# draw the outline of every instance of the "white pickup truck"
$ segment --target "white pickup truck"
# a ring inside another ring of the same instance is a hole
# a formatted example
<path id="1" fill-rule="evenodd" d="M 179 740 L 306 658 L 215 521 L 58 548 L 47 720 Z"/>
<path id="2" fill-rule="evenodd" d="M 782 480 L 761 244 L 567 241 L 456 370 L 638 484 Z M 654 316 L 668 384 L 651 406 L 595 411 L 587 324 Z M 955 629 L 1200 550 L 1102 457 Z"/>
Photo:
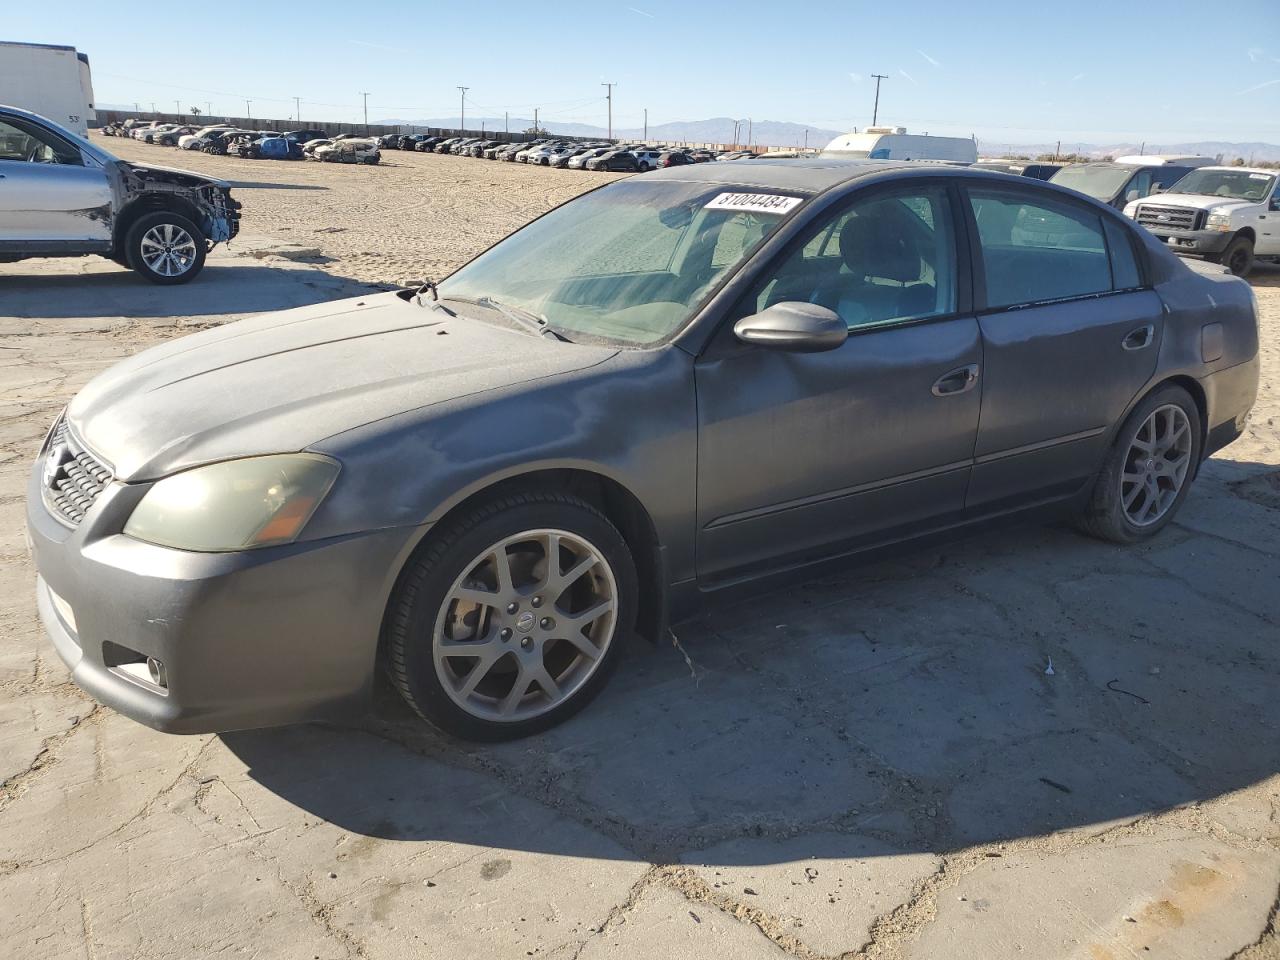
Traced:
<path id="1" fill-rule="evenodd" d="M 1257 259 L 1280 262 L 1280 171 L 1245 167 L 1208 166 L 1193 170 L 1166 192 L 1128 203 L 1124 208 L 1125 215 L 1137 221 L 1166 243 L 1174 253 L 1200 257 L 1226 266 L 1237 276 L 1247 276 Z"/>

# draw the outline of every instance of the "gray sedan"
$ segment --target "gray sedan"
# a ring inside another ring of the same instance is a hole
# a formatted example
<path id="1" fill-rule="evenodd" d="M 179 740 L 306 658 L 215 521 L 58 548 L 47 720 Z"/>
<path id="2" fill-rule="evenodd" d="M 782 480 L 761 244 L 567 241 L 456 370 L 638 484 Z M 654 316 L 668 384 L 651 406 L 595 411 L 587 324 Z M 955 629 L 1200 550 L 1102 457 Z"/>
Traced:
<path id="1" fill-rule="evenodd" d="M 703 596 L 916 538 L 1021 514 L 1070 515 L 1087 533 L 1123 544 L 1151 538 L 1178 513 L 1202 460 L 1240 435 L 1256 396 L 1259 373 L 1256 310 L 1249 286 L 1213 267 L 1193 269 L 1113 210 L 1063 189 L 1005 175 L 925 164 L 787 160 L 681 167 L 611 184 L 565 204 L 512 235 L 435 286 L 268 314 L 174 341 L 121 363 L 93 380 L 58 418 L 30 475 L 28 514 L 41 614 L 54 644 L 82 687 L 117 710 L 164 731 L 214 731 L 325 718 L 366 705 L 379 663 L 421 717 L 461 737 L 496 739 L 525 735 L 567 718 L 598 693 L 634 635 L 655 639 Z"/>

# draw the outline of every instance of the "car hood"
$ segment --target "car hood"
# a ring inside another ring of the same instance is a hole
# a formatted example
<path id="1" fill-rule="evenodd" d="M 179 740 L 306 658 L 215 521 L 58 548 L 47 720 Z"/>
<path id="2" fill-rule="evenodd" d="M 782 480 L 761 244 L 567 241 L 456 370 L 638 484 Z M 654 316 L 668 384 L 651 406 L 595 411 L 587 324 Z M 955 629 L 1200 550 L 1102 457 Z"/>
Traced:
<path id="1" fill-rule="evenodd" d="M 1217 196 L 1186 194 L 1163 193 L 1150 196 L 1136 203 L 1149 203 L 1195 209 L 1226 208 L 1232 208 L 1255 205 L 1260 201 L 1254 201 Z"/>
<path id="2" fill-rule="evenodd" d="M 227 181 L 210 177 L 187 170 L 131 162 L 117 159 L 117 163 L 124 171 L 138 175 L 145 181 L 161 181 L 186 187 L 213 186 L 230 189 L 231 184 Z"/>
<path id="3" fill-rule="evenodd" d="M 143 352 L 95 377 L 71 402 L 67 416 L 73 432 L 124 481 L 148 480 L 199 464 L 230 458 L 301 450 L 340 432 L 406 411 L 593 366 L 617 353 L 611 348 L 568 343 L 421 306 L 393 292 L 267 314 L 182 338 Z"/>

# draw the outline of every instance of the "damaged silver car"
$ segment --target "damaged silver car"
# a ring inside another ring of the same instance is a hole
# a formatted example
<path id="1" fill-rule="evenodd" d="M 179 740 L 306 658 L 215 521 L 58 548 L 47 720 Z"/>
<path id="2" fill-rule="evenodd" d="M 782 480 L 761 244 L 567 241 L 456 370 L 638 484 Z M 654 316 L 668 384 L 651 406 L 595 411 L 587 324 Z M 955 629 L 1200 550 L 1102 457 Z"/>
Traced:
<path id="1" fill-rule="evenodd" d="M 179 284 L 193 279 L 202 269 L 207 253 L 215 243 L 230 241 L 238 232 L 240 207 L 226 182 L 183 171 L 141 165 L 121 160 L 44 118 L 13 107 L 0 106 L 0 263 L 32 258 L 99 254 L 133 270 L 156 284 Z"/>

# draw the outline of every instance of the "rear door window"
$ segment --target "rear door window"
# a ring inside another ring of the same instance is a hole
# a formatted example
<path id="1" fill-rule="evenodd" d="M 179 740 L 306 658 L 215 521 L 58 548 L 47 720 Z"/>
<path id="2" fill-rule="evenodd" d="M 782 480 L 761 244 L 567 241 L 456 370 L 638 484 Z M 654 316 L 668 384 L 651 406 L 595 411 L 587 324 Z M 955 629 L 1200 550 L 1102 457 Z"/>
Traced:
<path id="1" fill-rule="evenodd" d="M 1100 214 L 1051 199 L 1034 198 L 1014 191 L 969 188 L 968 192 L 981 246 L 981 261 L 985 274 L 987 307 L 1000 308 L 1099 294 L 1113 290 L 1113 281 L 1106 240 Z"/>

